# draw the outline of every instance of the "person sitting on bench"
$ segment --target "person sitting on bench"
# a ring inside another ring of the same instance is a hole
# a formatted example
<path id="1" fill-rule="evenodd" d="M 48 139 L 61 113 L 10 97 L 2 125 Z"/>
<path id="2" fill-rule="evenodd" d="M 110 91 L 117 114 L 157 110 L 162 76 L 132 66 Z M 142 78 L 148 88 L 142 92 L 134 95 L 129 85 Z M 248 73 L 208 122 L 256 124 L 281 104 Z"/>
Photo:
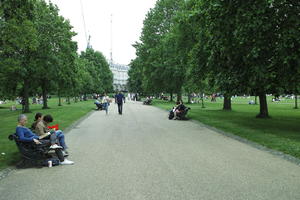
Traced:
<path id="1" fill-rule="evenodd" d="M 99 109 L 102 110 L 102 108 L 103 108 L 101 103 L 96 99 L 94 103 L 96 106 L 98 111 Z"/>
<path id="2" fill-rule="evenodd" d="M 30 129 L 33 131 L 35 131 L 37 124 L 41 121 L 43 116 L 42 113 L 36 113 L 34 123 L 32 124 Z"/>
<path id="3" fill-rule="evenodd" d="M 45 115 L 44 117 L 43 115 L 41 119 L 35 119 L 39 122 L 36 125 L 35 129 L 35 133 L 39 136 L 43 136 L 47 137 L 46 135 L 51 131 L 48 127 L 49 123 L 53 122 L 53 117 L 50 115 Z M 60 146 L 62 146 L 63 150 L 63 154 L 64 156 L 68 156 L 67 148 L 68 148 L 65 141 L 65 137 L 62 131 L 61 130 L 52 131 L 54 132 L 52 133 L 55 134 L 59 142 Z M 36 118 L 39 117 L 39 113 L 37 113 Z"/>
<path id="4" fill-rule="evenodd" d="M 44 136 L 39 136 L 35 134 L 29 129 L 26 127 L 25 126 L 27 122 L 27 116 L 23 114 L 22 114 L 18 116 L 18 125 L 16 129 L 16 135 L 18 136 L 18 140 L 22 142 L 33 142 L 37 145 L 42 144 L 49 144 L 50 147 L 48 148 L 56 150 L 58 149 L 62 149 L 62 147 L 57 145 L 56 142 L 56 136 L 57 135 L 48 133 Z M 60 160 L 60 164 L 64 165 L 69 164 L 74 164 L 74 162 L 68 160 L 61 157 L 57 154 Z M 45 137 L 47 137 L 51 140 L 46 140 Z"/>
<path id="5" fill-rule="evenodd" d="M 145 105 L 150 105 L 152 101 L 152 99 L 151 98 L 147 96 L 145 101 L 142 103 Z"/>
<path id="6" fill-rule="evenodd" d="M 177 105 L 174 112 L 174 119 L 178 119 L 180 115 L 181 116 L 185 111 L 186 107 L 183 103 L 182 101 L 183 100 L 179 101 L 176 103 Z"/>

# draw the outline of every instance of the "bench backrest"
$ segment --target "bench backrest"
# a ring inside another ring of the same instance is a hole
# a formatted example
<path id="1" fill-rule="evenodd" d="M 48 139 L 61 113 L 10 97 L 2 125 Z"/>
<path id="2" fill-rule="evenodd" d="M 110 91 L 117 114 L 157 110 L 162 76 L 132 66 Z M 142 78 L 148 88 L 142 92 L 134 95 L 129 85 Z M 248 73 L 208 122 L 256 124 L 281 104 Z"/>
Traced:
<path id="1" fill-rule="evenodd" d="M 8 139 L 12 141 L 15 141 L 18 149 L 22 156 L 23 156 L 30 159 L 42 159 L 45 153 L 48 149 L 48 147 L 44 145 L 37 145 L 32 142 L 23 142 L 18 140 L 18 137 L 15 133 L 8 136 Z"/>

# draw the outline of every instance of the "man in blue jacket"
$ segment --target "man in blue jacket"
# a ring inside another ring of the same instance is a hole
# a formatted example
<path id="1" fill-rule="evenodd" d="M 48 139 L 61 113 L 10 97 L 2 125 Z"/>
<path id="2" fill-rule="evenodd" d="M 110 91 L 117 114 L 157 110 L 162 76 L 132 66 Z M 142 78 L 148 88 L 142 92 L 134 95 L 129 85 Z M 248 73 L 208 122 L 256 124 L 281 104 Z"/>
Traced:
<path id="1" fill-rule="evenodd" d="M 119 93 L 115 95 L 115 103 L 119 104 L 118 105 L 118 112 L 121 116 L 122 114 L 123 100 L 125 104 L 125 99 L 124 95 L 120 92 L 117 92 Z"/>

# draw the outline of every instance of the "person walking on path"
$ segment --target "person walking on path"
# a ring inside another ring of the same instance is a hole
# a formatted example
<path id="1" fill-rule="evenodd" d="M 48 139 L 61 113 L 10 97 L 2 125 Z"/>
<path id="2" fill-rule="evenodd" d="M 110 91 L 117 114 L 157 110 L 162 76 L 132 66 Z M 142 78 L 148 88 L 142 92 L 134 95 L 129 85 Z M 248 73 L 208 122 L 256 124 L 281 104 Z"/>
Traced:
<path id="1" fill-rule="evenodd" d="M 108 110 L 110 103 L 110 99 L 105 93 L 102 100 L 103 107 L 106 112 L 106 114 L 108 114 Z"/>
<path id="2" fill-rule="evenodd" d="M 119 93 L 115 95 L 115 103 L 119 104 L 118 105 L 118 111 L 121 116 L 122 114 L 123 100 L 125 104 L 125 99 L 124 95 L 120 92 L 117 92 Z"/>

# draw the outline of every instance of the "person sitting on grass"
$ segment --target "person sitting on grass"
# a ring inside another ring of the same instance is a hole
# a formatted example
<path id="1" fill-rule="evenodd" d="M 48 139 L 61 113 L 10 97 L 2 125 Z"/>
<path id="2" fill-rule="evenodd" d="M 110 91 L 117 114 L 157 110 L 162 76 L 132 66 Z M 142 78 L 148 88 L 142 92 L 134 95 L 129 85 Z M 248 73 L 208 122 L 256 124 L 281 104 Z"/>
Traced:
<path id="1" fill-rule="evenodd" d="M 42 144 L 49 144 L 50 147 L 49 148 L 54 150 L 58 150 L 62 149 L 62 147 L 56 144 L 56 135 L 54 134 L 47 133 L 46 137 L 45 136 L 39 136 L 35 134 L 29 129 L 26 127 L 25 126 L 27 122 L 27 116 L 23 114 L 21 114 L 20 116 L 19 114 L 17 121 L 18 121 L 18 125 L 16 128 L 16 134 L 18 137 L 19 141 L 24 142 L 33 142 L 37 145 Z M 68 160 L 63 157 L 60 157 L 58 152 L 56 151 L 55 151 L 57 155 L 60 160 L 60 164 L 64 165 L 73 164 L 74 164 L 74 162 Z M 47 137 L 49 138 L 48 140 L 45 138 Z"/>
<path id="2" fill-rule="evenodd" d="M 39 136 L 44 136 L 50 132 L 52 131 L 48 128 L 48 126 L 52 121 L 53 123 L 53 117 L 50 115 L 46 115 L 42 117 L 36 125 L 35 130 L 36 134 Z M 68 148 L 65 141 L 65 137 L 62 131 L 60 130 L 56 130 L 58 131 L 53 131 L 53 134 L 56 135 L 56 136 L 58 140 L 60 145 L 62 146 L 63 150 L 63 154 L 64 156 L 68 156 L 67 148 Z"/>

